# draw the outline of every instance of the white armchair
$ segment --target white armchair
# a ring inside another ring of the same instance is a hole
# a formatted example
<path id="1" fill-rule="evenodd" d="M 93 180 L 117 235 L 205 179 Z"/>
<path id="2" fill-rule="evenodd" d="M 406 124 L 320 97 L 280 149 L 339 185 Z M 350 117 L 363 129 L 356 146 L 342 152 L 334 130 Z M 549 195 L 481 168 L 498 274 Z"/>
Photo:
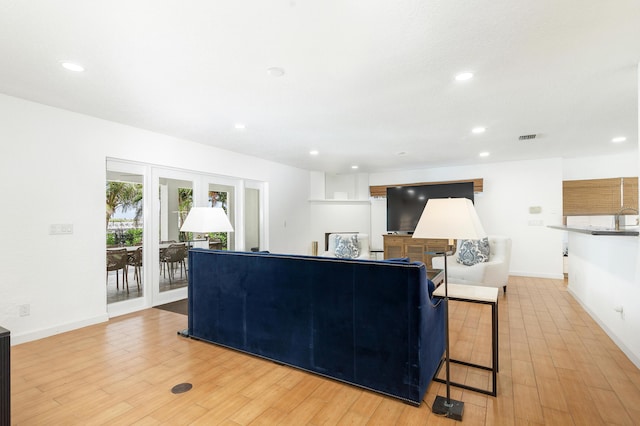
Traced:
<path id="1" fill-rule="evenodd" d="M 328 244 L 327 251 L 320 254 L 320 256 L 327 257 L 336 257 L 335 251 L 336 251 L 338 236 L 345 238 L 347 238 L 353 235 L 357 235 L 358 247 L 359 254 L 355 259 L 369 259 L 370 257 L 369 238 L 368 234 L 360 233 L 355 234 L 353 233 L 333 233 L 328 235 Z"/>
<path id="2" fill-rule="evenodd" d="M 498 236 L 488 236 L 490 250 L 489 261 L 468 266 L 457 262 L 457 254 L 460 244 L 460 240 L 455 254 L 447 257 L 448 283 L 464 284 L 477 285 L 501 288 L 506 292 L 508 280 L 511 251 L 511 239 L 506 237 Z M 444 269 L 444 257 L 433 257 L 432 264 L 434 269 Z"/>

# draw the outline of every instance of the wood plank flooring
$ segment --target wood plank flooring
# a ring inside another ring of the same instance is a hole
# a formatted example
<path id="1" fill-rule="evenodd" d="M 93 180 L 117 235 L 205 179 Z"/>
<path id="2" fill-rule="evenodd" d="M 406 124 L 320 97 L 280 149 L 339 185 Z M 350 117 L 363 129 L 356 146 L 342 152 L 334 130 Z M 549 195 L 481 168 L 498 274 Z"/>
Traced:
<path id="1" fill-rule="evenodd" d="M 213 425 L 328 425 L 339 424 L 416 425 L 447 425 L 455 422 L 430 414 L 430 407 L 436 394 L 445 395 L 445 385 L 433 382 L 419 408 L 370 392 L 227 349 L 178 336 L 177 331 L 186 328 L 187 316 L 156 309 L 150 309 L 93 326 L 12 347 L 12 425 L 72 425 L 76 424 L 143 425 Z M 507 295 L 500 294 L 498 398 L 452 387 L 452 397 L 465 402 L 463 423 L 470 425 L 569 425 L 640 424 L 640 372 L 567 292 L 565 281 L 511 277 Z M 490 366 L 490 307 L 475 304 L 450 302 L 452 357 Z M 454 380 L 489 387 L 489 372 L 452 366 Z M 170 391 L 173 386 L 184 382 L 193 383 L 192 391 L 176 395 Z"/>

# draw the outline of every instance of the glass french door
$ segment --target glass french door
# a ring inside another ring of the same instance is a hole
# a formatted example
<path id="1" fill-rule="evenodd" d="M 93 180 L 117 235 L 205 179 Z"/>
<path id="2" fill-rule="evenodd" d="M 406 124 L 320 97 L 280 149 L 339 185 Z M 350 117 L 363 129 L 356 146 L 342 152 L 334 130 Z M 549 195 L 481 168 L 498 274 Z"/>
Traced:
<path id="1" fill-rule="evenodd" d="M 146 208 L 148 201 L 145 193 L 148 189 L 147 178 L 148 172 L 145 166 L 137 164 L 113 160 L 107 160 L 105 193 L 106 203 L 105 234 L 106 254 L 106 302 L 111 312 L 113 306 L 136 306 L 144 303 L 145 289 L 144 257 L 147 222 Z"/>
<path id="2" fill-rule="evenodd" d="M 188 235 L 179 231 L 193 204 L 193 183 L 189 180 L 165 178 L 161 177 L 159 181 L 159 218 L 160 230 L 158 238 L 159 250 L 158 250 L 160 274 L 158 283 L 160 292 L 186 287 L 188 283 L 188 277 L 186 267 L 187 255 L 190 241 Z"/>
<path id="3" fill-rule="evenodd" d="M 234 185 L 226 185 L 218 183 L 208 183 L 207 200 L 208 207 L 215 208 L 221 208 L 225 211 L 235 231 L 236 227 L 235 222 L 236 205 L 237 205 L 235 197 L 236 189 Z M 210 249 L 229 250 L 236 250 L 235 238 L 231 232 L 213 232 L 208 235 L 209 242 L 208 246 Z"/>
<path id="4" fill-rule="evenodd" d="M 105 249 L 126 250 L 127 262 L 123 287 L 123 268 L 109 267 L 105 270 L 107 307 L 110 317 L 157 305 L 187 298 L 188 276 L 188 248 L 193 246 L 227 250 L 268 250 L 268 237 L 267 232 L 266 183 L 199 173 L 107 158 L 106 181 L 107 214 L 105 225 Z M 192 241 L 193 235 L 179 231 L 192 206 L 223 208 L 235 230 L 231 232 L 211 233 L 206 236 L 206 241 Z"/>
<path id="5" fill-rule="evenodd" d="M 257 251 L 261 250 L 261 232 L 260 219 L 261 213 L 260 204 L 260 190 L 256 188 L 245 187 L 245 191 L 244 204 L 245 208 L 244 223 L 244 231 L 245 249 L 252 251 Z"/>
<path id="6" fill-rule="evenodd" d="M 180 231 L 182 225 L 194 203 L 194 191 L 197 186 L 197 175 L 189 172 L 158 168 L 154 168 L 152 173 L 154 185 L 154 205 L 153 214 L 154 220 L 152 257 L 153 273 L 152 302 L 153 306 L 187 297 L 188 275 L 188 250 L 190 246 L 190 235 Z"/>

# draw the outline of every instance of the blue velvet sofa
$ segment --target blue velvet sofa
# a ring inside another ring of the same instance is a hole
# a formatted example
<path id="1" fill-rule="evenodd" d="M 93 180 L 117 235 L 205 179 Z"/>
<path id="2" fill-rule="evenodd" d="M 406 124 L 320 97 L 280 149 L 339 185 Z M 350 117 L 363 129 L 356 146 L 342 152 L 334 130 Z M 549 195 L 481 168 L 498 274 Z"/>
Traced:
<path id="1" fill-rule="evenodd" d="M 347 260 L 320 257 L 193 249 L 189 251 L 188 333 L 191 337 L 242 351 L 398 398 L 415 405 L 420 405 L 444 352 L 444 310 L 430 299 L 433 285 L 426 277 L 424 264 L 395 261 Z"/>

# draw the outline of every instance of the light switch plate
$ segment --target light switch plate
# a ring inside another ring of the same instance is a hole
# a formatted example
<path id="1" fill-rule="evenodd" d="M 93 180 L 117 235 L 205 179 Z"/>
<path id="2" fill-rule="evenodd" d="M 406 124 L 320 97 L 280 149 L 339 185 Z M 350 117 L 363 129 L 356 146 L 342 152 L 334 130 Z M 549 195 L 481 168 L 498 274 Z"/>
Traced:
<path id="1" fill-rule="evenodd" d="M 73 224 L 51 224 L 49 230 L 49 234 L 52 235 L 68 235 L 73 234 Z"/>

